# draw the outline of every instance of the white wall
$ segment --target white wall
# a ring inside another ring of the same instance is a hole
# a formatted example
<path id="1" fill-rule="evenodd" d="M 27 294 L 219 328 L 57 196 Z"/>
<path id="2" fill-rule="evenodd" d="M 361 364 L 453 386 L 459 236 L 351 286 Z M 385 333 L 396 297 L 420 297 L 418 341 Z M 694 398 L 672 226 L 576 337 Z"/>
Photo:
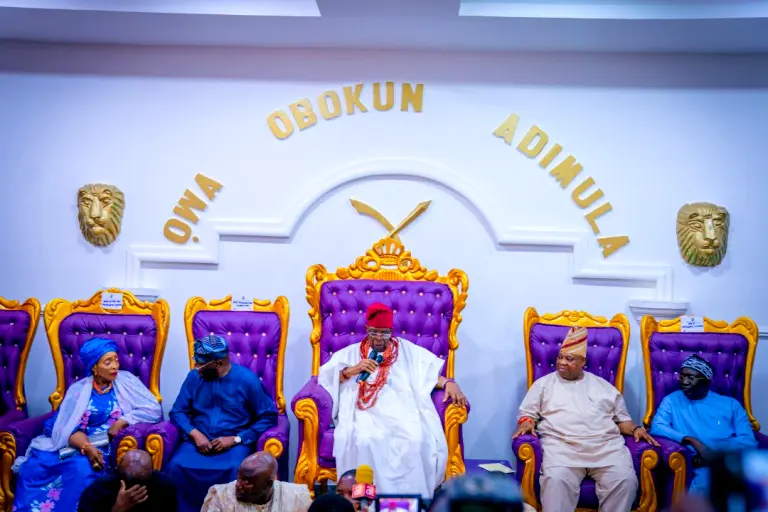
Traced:
<path id="1" fill-rule="evenodd" d="M 286 294 L 292 307 L 285 384 L 289 402 L 310 375 L 309 324 L 304 288 L 306 267 L 321 261 L 331 269 L 350 263 L 385 232 L 349 205 L 351 196 L 369 203 L 396 224 L 420 201 L 432 199 L 430 210 L 402 233 L 404 243 L 425 266 L 444 272 L 455 266 L 468 272 L 470 283 L 456 368 L 458 379 L 474 406 L 464 433 L 468 457 L 509 457 L 513 415 L 524 392 L 525 370 L 521 319 L 527 305 L 546 312 L 578 308 L 609 317 L 620 311 L 630 315 L 633 328 L 625 392 L 634 417 L 639 421 L 645 402 L 638 323 L 626 306 L 629 298 L 658 297 L 656 283 L 632 278 L 639 265 L 670 265 L 674 282 L 667 299 L 690 299 L 692 313 L 730 321 L 743 314 L 768 327 L 764 286 L 768 279 L 763 257 L 767 248 L 762 201 L 768 188 L 763 138 L 768 131 L 768 57 L 568 55 L 449 55 L 437 54 L 16 46 L 0 46 L 0 167 L 5 188 L 2 202 L 1 295 L 12 298 L 85 298 L 104 285 L 132 285 L 159 289 L 172 306 L 171 331 L 162 372 L 162 391 L 168 411 L 188 367 L 182 319 L 185 300 L 194 294 L 216 299 L 234 291 L 269 298 Z M 604 262 L 581 211 L 545 170 L 491 134 L 512 111 L 521 115 L 516 142 L 535 123 L 580 160 L 614 207 L 599 223 L 604 235 L 629 235 L 632 243 Z M 359 82 L 367 84 L 362 98 L 368 98 L 373 81 L 424 82 L 423 113 L 373 111 L 340 117 L 278 140 L 267 130 L 266 115 L 298 99 Z M 674 216 L 683 202 L 709 200 L 727 206 L 732 216 L 728 255 L 721 266 L 709 272 L 688 268 L 678 255 Z M 117 184 L 126 194 L 126 210 L 120 240 L 103 251 L 82 240 L 76 219 L 76 189 L 88 181 Z M 194 230 L 202 241 L 179 252 L 162 236 L 163 226 L 186 187 L 197 191 L 194 178 L 199 171 L 225 185 Z M 56 380 L 42 325 L 32 351 L 27 377 L 27 394 L 32 414 L 44 412 Z M 569 248 L 506 244 L 519 230 L 584 232 L 575 256 Z M 288 237 L 224 236 L 219 244 L 215 229 L 228 230 L 226 221 L 248 221 L 257 234 L 274 227 Z M 572 279 L 574 267 L 618 268 L 628 279 Z M 149 262 L 140 268 L 126 264 L 128 252 L 157 260 L 218 261 L 214 264 Z M 764 347 L 759 350 L 752 389 L 768 385 Z M 757 418 L 768 422 L 768 401 L 754 393 Z M 291 466 L 295 458 L 297 430 L 293 424 Z"/>

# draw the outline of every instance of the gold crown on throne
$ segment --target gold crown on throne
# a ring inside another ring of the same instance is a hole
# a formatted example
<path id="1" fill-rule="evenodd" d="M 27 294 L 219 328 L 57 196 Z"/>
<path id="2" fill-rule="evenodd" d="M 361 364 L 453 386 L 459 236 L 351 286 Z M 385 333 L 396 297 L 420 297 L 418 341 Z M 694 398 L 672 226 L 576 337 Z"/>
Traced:
<path id="1" fill-rule="evenodd" d="M 438 276 L 437 271 L 429 271 L 420 264 L 419 260 L 413 257 L 400 241 L 393 238 L 384 238 L 378 241 L 350 266 L 337 269 L 337 274 L 341 279 L 356 278 L 386 280 L 427 280 L 434 281 Z"/>

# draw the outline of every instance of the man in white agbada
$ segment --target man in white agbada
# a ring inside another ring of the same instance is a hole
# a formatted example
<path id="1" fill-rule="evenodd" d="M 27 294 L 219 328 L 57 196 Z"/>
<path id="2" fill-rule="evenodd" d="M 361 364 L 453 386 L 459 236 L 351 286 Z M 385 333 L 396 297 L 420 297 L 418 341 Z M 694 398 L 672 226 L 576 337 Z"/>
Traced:
<path id="1" fill-rule="evenodd" d="M 520 407 L 516 437 L 527 432 L 540 436 L 543 455 L 540 482 L 540 494 L 543 512 L 573 512 L 577 506 L 581 482 L 587 475 L 594 479 L 601 512 L 629 512 L 636 497 L 638 484 L 631 455 L 624 442 L 623 435 L 633 435 L 636 441 L 644 440 L 654 445 L 659 446 L 642 426 L 635 426 L 627 410 L 623 397 L 613 385 L 596 375 L 582 371 L 586 362 L 587 342 L 587 329 L 573 327 L 562 344 L 557 359 L 557 371 L 542 377 L 533 383 Z"/>
<path id="2" fill-rule="evenodd" d="M 457 383 L 440 375 L 444 361 L 425 349 L 405 339 L 392 337 L 393 314 L 389 306 L 375 302 L 367 309 L 367 336 L 362 342 L 351 345 L 337 352 L 320 369 L 317 382 L 326 389 L 333 399 L 334 437 L 334 455 L 339 475 L 362 464 L 370 465 L 374 471 L 374 483 L 379 494 L 419 494 L 426 498 L 432 498 L 434 491 L 443 482 L 447 460 L 447 444 L 441 422 L 431 398 L 433 389 L 445 389 L 445 399 L 462 406 L 466 406 L 466 400 Z M 356 376 L 361 375 L 366 379 L 358 383 Z"/>
<path id="3" fill-rule="evenodd" d="M 307 512 L 312 502 L 307 486 L 303 485 L 277 481 L 277 462 L 273 456 L 267 452 L 257 452 L 246 458 L 240 465 L 237 480 L 226 484 L 215 485 L 210 488 L 202 506 L 201 512 Z"/>

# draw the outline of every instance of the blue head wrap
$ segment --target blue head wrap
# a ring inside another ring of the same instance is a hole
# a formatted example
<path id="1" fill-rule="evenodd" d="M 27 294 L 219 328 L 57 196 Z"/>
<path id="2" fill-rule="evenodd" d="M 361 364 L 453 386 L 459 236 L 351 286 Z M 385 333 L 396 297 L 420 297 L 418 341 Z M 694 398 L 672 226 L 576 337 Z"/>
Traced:
<path id="1" fill-rule="evenodd" d="M 681 368 L 688 368 L 700 372 L 706 379 L 711 381 L 713 377 L 713 368 L 707 361 L 700 357 L 696 355 L 691 355 L 682 363 Z"/>
<path id="2" fill-rule="evenodd" d="M 194 359 L 197 364 L 204 364 L 227 357 L 229 350 L 227 342 L 223 337 L 215 335 L 210 335 L 195 340 L 194 345 Z"/>
<path id="3" fill-rule="evenodd" d="M 118 345 L 112 340 L 100 338 L 92 338 L 84 343 L 80 349 L 80 358 L 84 365 L 89 375 L 90 375 L 92 369 L 99 361 L 103 355 L 112 352 L 118 353 Z"/>

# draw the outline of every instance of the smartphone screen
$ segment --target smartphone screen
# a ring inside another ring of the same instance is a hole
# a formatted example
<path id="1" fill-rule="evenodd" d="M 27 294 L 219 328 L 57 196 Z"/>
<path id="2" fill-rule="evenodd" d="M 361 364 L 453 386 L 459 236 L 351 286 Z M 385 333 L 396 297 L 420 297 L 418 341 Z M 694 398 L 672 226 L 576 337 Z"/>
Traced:
<path id="1" fill-rule="evenodd" d="M 377 512 L 420 512 L 420 497 L 416 496 L 378 496 L 376 500 L 377 508 Z"/>

